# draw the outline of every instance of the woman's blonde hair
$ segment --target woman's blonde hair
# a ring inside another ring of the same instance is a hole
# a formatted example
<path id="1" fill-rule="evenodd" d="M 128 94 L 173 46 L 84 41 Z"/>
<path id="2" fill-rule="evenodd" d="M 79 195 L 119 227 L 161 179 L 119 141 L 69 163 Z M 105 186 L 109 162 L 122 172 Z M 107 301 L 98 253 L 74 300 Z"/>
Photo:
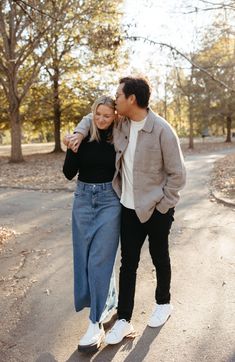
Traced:
<path id="1" fill-rule="evenodd" d="M 101 105 L 105 105 L 114 110 L 115 112 L 115 101 L 112 97 L 103 95 L 104 96 L 100 96 L 93 104 L 91 108 L 93 114 L 91 127 L 90 134 L 90 141 L 100 141 L 100 138 L 99 131 L 95 123 L 95 122 L 94 118 L 98 107 Z M 111 143 L 112 139 L 112 133 L 111 136 L 109 140 Z"/>

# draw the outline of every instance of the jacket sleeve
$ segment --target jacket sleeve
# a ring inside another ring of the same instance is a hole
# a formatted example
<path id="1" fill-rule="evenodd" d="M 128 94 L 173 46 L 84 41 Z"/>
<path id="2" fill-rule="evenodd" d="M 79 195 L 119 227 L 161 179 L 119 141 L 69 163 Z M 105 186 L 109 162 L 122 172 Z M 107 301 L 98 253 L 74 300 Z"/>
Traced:
<path id="1" fill-rule="evenodd" d="M 82 119 L 78 124 L 74 130 L 75 133 L 79 133 L 83 134 L 84 138 L 88 135 L 91 126 L 92 118 L 92 113 L 91 113 L 82 118 Z"/>
<path id="2" fill-rule="evenodd" d="M 72 180 L 76 175 L 78 172 L 79 165 L 78 164 L 78 154 L 73 152 L 71 149 L 67 149 L 66 155 L 63 167 L 63 172 L 66 178 L 70 180 Z"/>
<path id="3" fill-rule="evenodd" d="M 167 212 L 169 208 L 171 208 L 175 206 L 179 199 L 179 191 L 184 187 L 186 180 L 186 172 L 182 152 L 180 146 L 179 140 L 176 134 L 172 128 L 170 133 L 163 130 L 161 137 L 161 141 L 162 155 L 164 164 L 164 168 L 166 173 L 166 183 L 163 188 L 164 196 L 156 206 L 157 209 L 163 214 Z"/>

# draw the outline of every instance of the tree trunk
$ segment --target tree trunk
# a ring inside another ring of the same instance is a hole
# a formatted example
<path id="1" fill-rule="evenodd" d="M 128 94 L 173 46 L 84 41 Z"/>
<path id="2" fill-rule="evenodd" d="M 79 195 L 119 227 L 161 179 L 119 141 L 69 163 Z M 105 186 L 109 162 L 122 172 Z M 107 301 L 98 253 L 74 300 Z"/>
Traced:
<path id="1" fill-rule="evenodd" d="M 226 127 L 227 135 L 225 143 L 226 142 L 231 142 L 231 133 L 232 119 L 230 115 L 229 114 L 226 118 Z"/>
<path id="2" fill-rule="evenodd" d="M 57 68 L 56 68 L 54 73 L 53 82 L 53 96 L 54 116 L 54 132 L 55 146 L 53 152 L 63 152 L 61 146 L 60 132 L 61 122 L 61 111 L 59 95 L 59 72 Z"/>
<path id="3" fill-rule="evenodd" d="M 165 82 L 164 87 L 164 92 L 165 90 L 164 99 L 164 117 L 167 121 L 167 86 Z"/>
<path id="4" fill-rule="evenodd" d="M 194 145 L 193 130 L 193 123 L 192 112 L 191 105 L 191 101 L 188 97 L 189 103 L 189 149 L 194 149 Z"/>
<path id="5" fill-rule="evenodd" d="M 22 153 L 21 140 L 21 125 L 19 107 L 19 103 L 11 107 L 9 112 L 10 116 L 11 130 L 11 155 L 10 162 L 22 162 L 24 161 Z"/>

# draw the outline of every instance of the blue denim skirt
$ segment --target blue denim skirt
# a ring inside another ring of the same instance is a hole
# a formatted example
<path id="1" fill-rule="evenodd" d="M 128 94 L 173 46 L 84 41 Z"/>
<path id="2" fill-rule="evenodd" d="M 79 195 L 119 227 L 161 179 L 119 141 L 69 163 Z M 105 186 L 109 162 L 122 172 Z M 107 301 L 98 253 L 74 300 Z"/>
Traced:
<path id="1" fill-rule="evenodd" d="M 93 323 L 102 321 L 107 315 L 117 304 L 117 296 L 115 284 L 114 269 L 114 264 L 119 241 L 121 208 L 120 201 L 113 189 L 111 182 L 107 183 L 92 184 L 79 181 L 75 192 L 72 214 L 73 255 L 74 257 L 74 291 L 75 309 L 77 312 L 81 310 L 85 307 L 90 307 L 90 319 Z"/>

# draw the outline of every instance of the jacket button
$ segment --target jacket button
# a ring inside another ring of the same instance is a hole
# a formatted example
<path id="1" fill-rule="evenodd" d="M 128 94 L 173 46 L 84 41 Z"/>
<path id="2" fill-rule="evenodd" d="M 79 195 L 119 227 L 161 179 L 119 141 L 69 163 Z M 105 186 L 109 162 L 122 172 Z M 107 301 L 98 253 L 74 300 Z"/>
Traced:
<path id="1" fill-rule="evenodd" d="M 126 139 L 129 137 L 125 136 L 125 140 Z"/>
<path id="2" fill-rule="evenodd" d="M 120 153 L 123 151 L 119 150 L 119 154 Z"/>

